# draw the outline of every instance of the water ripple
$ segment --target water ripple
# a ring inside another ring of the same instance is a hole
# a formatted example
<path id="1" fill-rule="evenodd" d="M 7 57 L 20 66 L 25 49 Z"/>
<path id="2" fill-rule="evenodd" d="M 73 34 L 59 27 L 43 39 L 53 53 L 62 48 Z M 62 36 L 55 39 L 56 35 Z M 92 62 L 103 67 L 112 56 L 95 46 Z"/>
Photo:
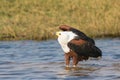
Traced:
<path id="1" fill-rule="evenodd" d="M 0 80 L 44 80 L 42 79 L 48 80 L 52 79 L 59 80 L 120 80 L 120 52 L 120 39 L 97 39 L 96 41 L 96 45 L 102 50 L 103 54 L 103 55 L 102 59 L 98 60 L 93 59 L 86 61 L 80 62 L 77 68 L 71 68 L 73 67 L 67 68 L 65 68 L 64 57 L 63 51 L 62 50 L 60 46 L 56 40 L 42 41 L 41 42 L 37 41 L 1 41 L 0 44 Z"/>

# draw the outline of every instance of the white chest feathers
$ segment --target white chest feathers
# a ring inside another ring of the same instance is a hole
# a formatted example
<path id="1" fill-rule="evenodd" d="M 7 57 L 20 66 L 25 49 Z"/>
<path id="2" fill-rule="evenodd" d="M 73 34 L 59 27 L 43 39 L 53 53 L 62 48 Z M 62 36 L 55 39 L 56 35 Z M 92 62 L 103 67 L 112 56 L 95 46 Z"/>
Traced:
<path id="1" fill-rule="evenodd" d="M 67 46 L 68 42 L 75 38 L 77 35 L 70 31 L 65 31 L 63 32 L 59 32 L 58 41 L 62 48 L 65 53 L 68 53 L 70 50 L 71 49 Z"/>

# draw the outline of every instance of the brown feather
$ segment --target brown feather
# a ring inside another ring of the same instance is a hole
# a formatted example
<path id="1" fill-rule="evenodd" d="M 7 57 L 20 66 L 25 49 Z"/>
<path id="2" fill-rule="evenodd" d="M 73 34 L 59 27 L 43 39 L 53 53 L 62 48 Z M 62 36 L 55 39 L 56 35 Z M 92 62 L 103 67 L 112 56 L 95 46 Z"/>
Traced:
<path id="1" fill-rule="evenodd" d="M 66 25 L 62 25 L 58 27 L 60 28 L 58 29 L 65 31 L 69 31 L 71 27 Z"/>
<path id="2" fill-rule="evenodd" d="M 78 40 L 74 39 L 69 42 L 72 43 L 76 45 L 82 45 L 86 43 L 87 43 L 87 41 L 80 39 Z"/>
<path id="3" fill-rule="evenodd" d="M 74 60 L 73 61 L 73 65 L 77 65 L 79 61 L 88 60 L 88 57 L 82 56 L 78 56 L 75 52 L 71 50 L 70 52 L 66 53 L 65 52 L 65 57 L 66 65 L 69 65 L 70 63 L 70 59 Z"/>

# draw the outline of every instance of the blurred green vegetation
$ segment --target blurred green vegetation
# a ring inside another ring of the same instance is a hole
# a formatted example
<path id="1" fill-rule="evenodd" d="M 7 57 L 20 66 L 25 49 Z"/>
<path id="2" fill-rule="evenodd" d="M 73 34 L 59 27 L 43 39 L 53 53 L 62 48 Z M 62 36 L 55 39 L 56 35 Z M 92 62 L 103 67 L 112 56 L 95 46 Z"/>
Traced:
<path id="1" fill-rule="evenodd" d="M 55 38 L 54 32 L 59 30 L 58 27 L 59 26 L 64 24 L 75 27 L 76 28 L 82 31 L 91 37 L 119 37 L 120 35 L 120 1 L 118 0 L 0 0 L 0 40 L 22 40 L 26 39 L 33 40 L 42 40 L 51 39 Z"/>

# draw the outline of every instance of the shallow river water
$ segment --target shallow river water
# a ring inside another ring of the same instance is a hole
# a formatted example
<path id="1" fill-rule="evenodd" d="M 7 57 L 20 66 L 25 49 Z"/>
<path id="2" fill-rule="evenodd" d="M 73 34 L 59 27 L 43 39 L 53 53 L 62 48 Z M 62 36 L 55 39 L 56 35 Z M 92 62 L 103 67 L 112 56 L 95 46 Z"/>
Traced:
<path id="1" fill-rule="evenodd" d="M 0 80 L 120 80 L 120 39 L 118 38 L 115 38 L 111 39 L 96 39 L 96 45 L 102 50 L 103 54 L 102 58 L 98 60 L 96 59 L 92 59 L 85 61 L 79 62 L 78 67 L 76 68 L 71 68 L 73 67 L 67 68 L 65 68 L 64 57 L 63 51 L 62 50 L 60 46 L 56 40 L 40 41 L 0 41 Z"/>

